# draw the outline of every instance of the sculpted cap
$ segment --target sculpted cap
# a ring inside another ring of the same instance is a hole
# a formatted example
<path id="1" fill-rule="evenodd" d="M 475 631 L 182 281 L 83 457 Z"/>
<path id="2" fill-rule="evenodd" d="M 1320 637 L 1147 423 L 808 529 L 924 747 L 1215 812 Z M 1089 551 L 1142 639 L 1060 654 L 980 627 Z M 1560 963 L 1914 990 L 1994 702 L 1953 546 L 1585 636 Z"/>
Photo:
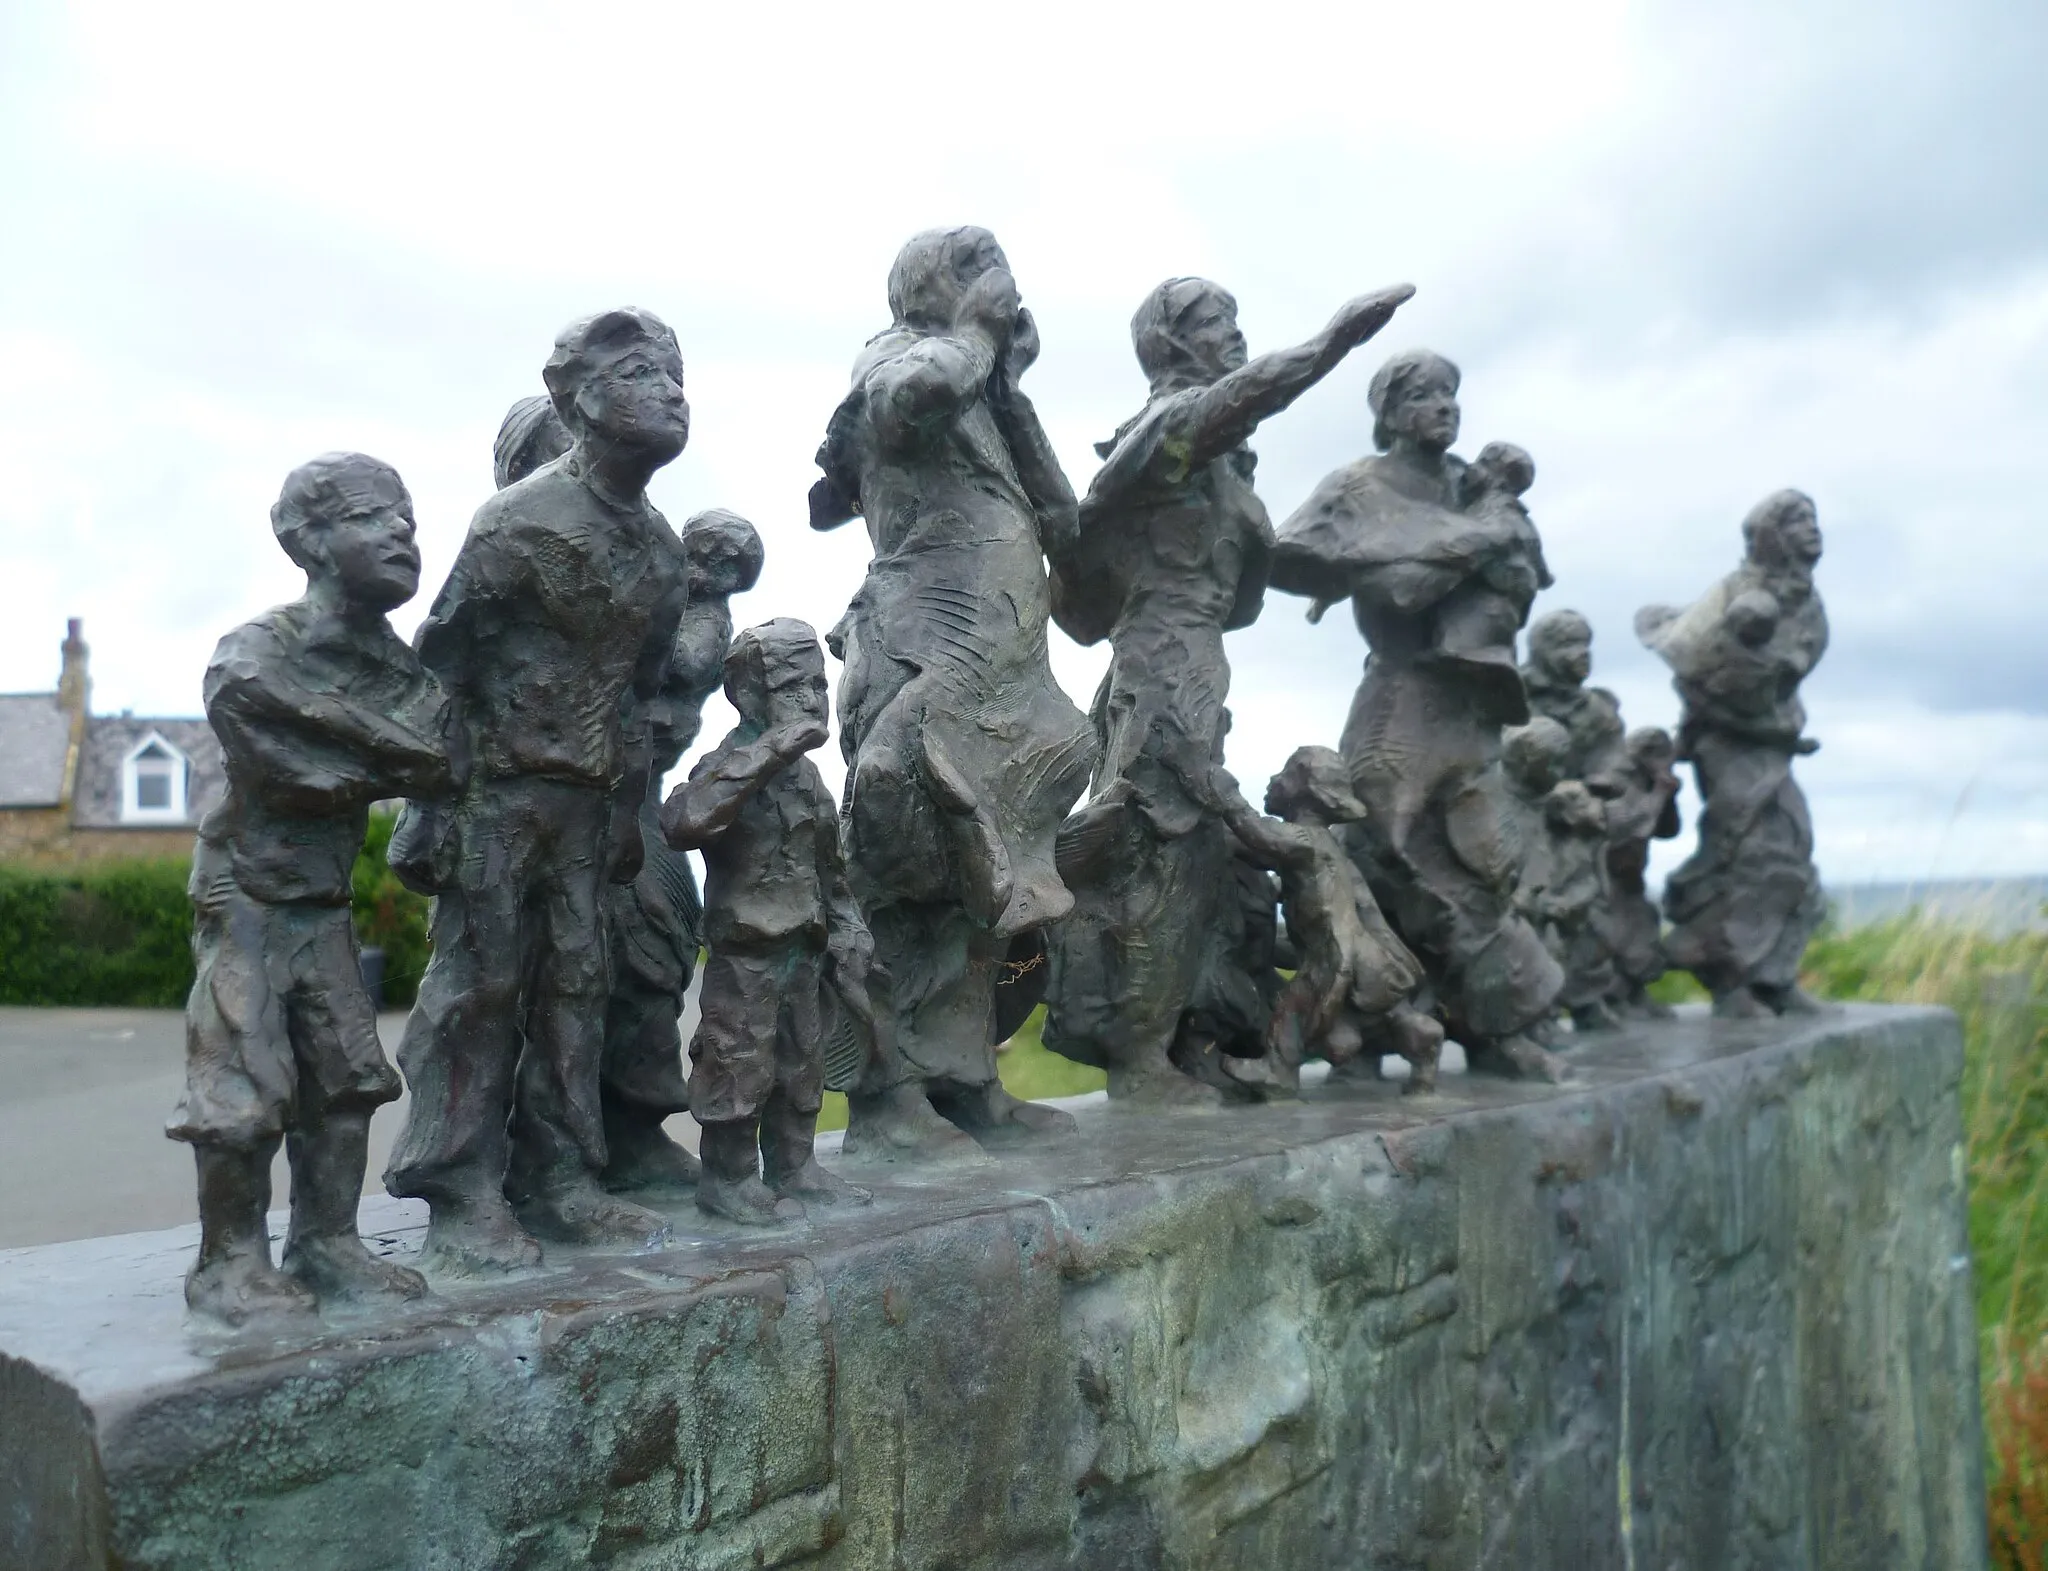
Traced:
<path id="1" fill-rule="evenodd" d="M 679 354 L 679 347 L 673 331 L 655 315 L 637 308 L 627 307 L 601 312 L 577 321 L 560 331 L 542 374 L 555 408 L 565 419 L 580 386 L 596 371 L 634 349 L 650 345 Z"/>
<path id="2" fill-rule="evenodd" d="M 815 630 L 808 623 L 794 618 L 778 618 L 746 629 L 736 635 L 724 661 L 724 691 L 737 708 L 747 693 L 759 693 L 824 668 Z"/>
<path id="3" fill-rule="evenodd" d="M 270 515 L 274 533 L 292 559 L 304 567 L 300 537 L 309 527 L 392 506 L 411 507 L 411 497 L 397 471 L 385 462 L 360 453 L 337 451 L 319 455 L 290 472 Z"/>

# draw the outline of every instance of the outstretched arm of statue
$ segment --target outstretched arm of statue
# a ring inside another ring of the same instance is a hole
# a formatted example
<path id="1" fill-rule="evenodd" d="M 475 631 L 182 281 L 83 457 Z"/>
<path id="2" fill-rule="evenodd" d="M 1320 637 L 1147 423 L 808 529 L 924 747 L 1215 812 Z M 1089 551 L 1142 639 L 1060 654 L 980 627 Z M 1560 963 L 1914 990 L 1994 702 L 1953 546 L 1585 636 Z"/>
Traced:
<path id="1" fill-rule="evenodd" d="M 1224 820 L 1239 843 L 1255 863 L 1277 872 L 1306 867 L 1312 862 L 1313 854 L 1300 831 L 1284 821 L 1267 817 L 1252 807 L 1232 787 Z"/>
<path id="2" fill-rule="evenodd" d="M 1263 355 L 1212 384 L 1189 407 L 1183 439 L 1186 468 L 1195 470 L 1246 442 L 1261 422 L 1284 409 L 1336 367 L 1351 350 L 1374 336 L 1414 292 L 1412 285 L 1400 285 L 1349 301 L 1320 333 L 1301 345 Z"/>
<path id="3" fill-rule="evenodd" d="M 751 741 L 739 742 L 730 737 L 702 759 L 685 783 L 675 788 L 658 814 L 664 840 L 676 850 L 703 849 L 732 825 L 749 798 L 777 772 L 823 743 L 829 733 L 824 723 L 805 720 L 776 728 Z"/>
<path id="4" fill-rule="evenodd" d="M 264 754 L 267 769 L 301 791 L 319 791 L 325 783 L 350 801 L 363 781 L 387 785 L 395 795 L 443 796 L 454 789 L 449 749 L 442 735 L 422 733 L 377 710 L 332 693 L 312 691 L 276 669 L 264 669 L 254 662 L 237 662 L 224 669 L 208 694 L 207 717 L 226 743 Z M 332 743 L 358 756 L 360 778 L 337 776 L 333 751 L 324 748 L 311 758 L 289 744 L 292 733 Z"/>

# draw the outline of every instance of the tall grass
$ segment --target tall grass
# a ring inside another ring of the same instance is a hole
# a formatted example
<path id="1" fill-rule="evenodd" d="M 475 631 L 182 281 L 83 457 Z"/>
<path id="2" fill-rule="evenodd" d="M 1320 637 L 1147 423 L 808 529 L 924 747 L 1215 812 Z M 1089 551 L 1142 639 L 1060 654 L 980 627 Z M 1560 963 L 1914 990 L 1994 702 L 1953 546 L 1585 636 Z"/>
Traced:
<path id="1" fill-rule="evenodd" d="M 1820 995 L 1836 998 L 1943 1004 L 1962 1018 L 1966 1048 L 1963 1093 L 1970 1189 L 1970 1216 L 1990 1467 L 1990 1516 L 1995 1564 L 2003 1571 L 2048 1571 L 2048 932 L 1995 935 L 1953 918 L 1915 914 L 1879 924 L 1818 935 L 1805 955 L 1806 985 Z"/>

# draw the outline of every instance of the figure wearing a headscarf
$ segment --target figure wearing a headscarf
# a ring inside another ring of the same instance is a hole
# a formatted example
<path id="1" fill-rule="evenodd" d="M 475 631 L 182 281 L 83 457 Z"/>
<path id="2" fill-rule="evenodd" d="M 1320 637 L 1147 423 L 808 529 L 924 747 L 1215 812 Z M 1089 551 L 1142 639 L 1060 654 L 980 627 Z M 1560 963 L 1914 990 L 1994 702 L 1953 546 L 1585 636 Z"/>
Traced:
<path id="1" fill-rule="evenodd" d="M 1375 373 L 1369 395 L 1380 453 L 1332 473 L 1278 531 L 1272 585 L 1326 604 L 1347 596 L 1371 650 L 1340 746 L 1368 815 L 1351 833 L 1351 846 L 1392 925 L 1424 964 L 1451 1032 L 1476 1070 L 1554 1078 L 1563 1070 L 1530 1036 L 1552 1015 L 1564 975 L 1536 932 L 1513 909 L 1519 857 L 1503 827 L 1502 728 L 1529 718 L 1511 640 L 1549 576 L 1527 516 L 1494 497 L 1467 513 L 1466 464 L 1448 451 L 1458 433 L 1457 368 L 1436 354 L 1416 350 L 1396 357 Z"/>
<path id="2" fill-rule="evenodd" d="M 863 516 L 875 551 L 863 585 L 827 641 L 845 663 L 839 693 L 842 747 L 847 760 L 846 857 L 875 940 L 877 1049 L 852 1106 L 847 1151 L 880 1157 L 963 1152 L 955 1125 L 988 1138 L 1067 1128 L 1065 1115 L 1008 1097 L 996 1077 L 993 1045 L 995 972 L 1013 943 L 1065 915 L 1073 902 L 1054 865 L 1054 831 L 1085 785 L 1096 747 L 1087 722 L 1053 680 L 1047 657 L 1048 594 L 1045 562 L 1074 548 L 1075 498 L 1018 379 L 1038 354 L 1037 327 L 1021 306 L 1005 257 L 988 231 L 966 227 L 919 234 L 899 253 L 888 282 L 894 325 L 865 347 L 817 458 L 825 475 L 811 491 L 812 526 L 826 530 Z"/>
<path id="3" fill-rule="evenodd" d="M 1688 608 L 1646 607 L 1636 617 L 1638 636 L 1671 667 L 1683 709 L 1676 756 L 1692 762 L 1702 800 L 1698 850 L 1667 882 L 1664 908 L 1673 926 L 1665 945 L 1672 963 L 1691 971 L 1712 993 L 1717 1015 L 1753 1017 L 1817 1007 L 1798 985 L 1798 967 L 1807 942 L 1825 914 L 1807 802 L 1790 769 L 1793 757 L 1815 751 L 1819 744 L 1803 735 L 1805 712 L 1797 688 L 1827 648 L 1828 622 L 1812 576 L 1822 550 L 1814 503 L 1795 489 L 1764 498 L 1744 520 L 1745 561 Z"/>
<path id="4" fill-rule="evenodd" d="M 1222 634 L 1255 621 L 1263 600 L 1273 532 L 1252 484 L 1254 457 L 1245 442 L 1262 421 L 1284 409 L 1384 325 L 1413 290 L 1401 285 L 1348 303 L 1315 339 L 1249 362 L 1233 296 L 1207 279 L 1175 277 L 1151 291 L 1132 320 L 1133 345 L 1152 389 L 1147 405 L 1098 451 L 1106 460 L 1080 506 L 1079 545 L 1052 570 L 1053 615 L 1082 645 L 1110 639 L 1114 653 L 1092 713 L 1100 748 L 1090 807 L 1062 839 L 1061 867 L 1080 905 L 1051 938 L 1046 1045 L 1070 1057 L 1108 1067 L 1110 1094 L 1205 1102 L 1215 1095 L 1172 1066 L 1167 1053 L 1193 993 L 1216 900 L 1229 880 L 1230 836 L 1219 817 L 1191 800 L 1162 751 L 1175 755 L 1182 770 L 1205 767 L 1218 748 L 1229 675 Z M 1096 821 L 1106 812 L 1130 820 L 1114 830 Z"/>

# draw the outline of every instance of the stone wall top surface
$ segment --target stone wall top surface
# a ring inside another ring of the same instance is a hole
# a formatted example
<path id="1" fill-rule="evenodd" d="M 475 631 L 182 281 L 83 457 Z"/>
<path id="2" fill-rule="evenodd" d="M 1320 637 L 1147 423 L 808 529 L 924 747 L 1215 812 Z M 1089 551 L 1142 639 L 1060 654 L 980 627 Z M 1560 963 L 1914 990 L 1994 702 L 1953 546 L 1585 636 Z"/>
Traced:
<path id="1" fill-rule="evenodd" d="M 1642 1025 L 1591 1040 L 1570 1054 L 1574 1078 L 1556 1086 L 1451 1073 L 1433 1097 L 1404 1098 L 1397 1083 L 1309 1087 L 1300 1101 L 1171 1114 L 1091 1099 L 1069 1099 L 1081 1126 L 1078 1139 L 998 1155 L 987 1167 L 878 1182 L 875 1205 L 772 1231 L 721 1223 L 681 1200 L 665 1207 L 676 1229 L 674 1246 L 640 1254 L 555 1247 L 550 1266 L 492 1286 L 449 1286 L 415 1307 L 359 1313 L 329 1308 L 318 1324 L 283 1334 L 219 1330 L 189 1319 L 179 1290 L 196 1231 L 191 1226 L 0 1252 L 0 1353 L 35 1364 L 95 1403 L 118 1403 L 164 1384 L 252 1369 L 274 1360 L 347 1357 L 352 1348 L 387 1355 L 397 1343 L 475 1330 L 489 1320 L 578 1311 L 672 1293 L 693 1293 L 741 1273 L 779 1270 L 790 1262 L 865 1250 L 974 1214 L 1060 1206 L 1083 1192 L 1197 1172 L 1361 1133 L 1395 1136 L 1536 1104 L 1570 1103 L 1624 1083 L 1753 1055 L 1793 1053 L 1848 1028 L 1922 1029 L 1941 1009 L 1850 1005 L 1799 1021 L 1727 1022 L 1690 1008 L 1676 1022 Z M 364 1201 L 363 1231 L 378 1250 L 402 1259 L 417 1255 L 425 1223 L 424 1205 L 377 1197 Z"/>

